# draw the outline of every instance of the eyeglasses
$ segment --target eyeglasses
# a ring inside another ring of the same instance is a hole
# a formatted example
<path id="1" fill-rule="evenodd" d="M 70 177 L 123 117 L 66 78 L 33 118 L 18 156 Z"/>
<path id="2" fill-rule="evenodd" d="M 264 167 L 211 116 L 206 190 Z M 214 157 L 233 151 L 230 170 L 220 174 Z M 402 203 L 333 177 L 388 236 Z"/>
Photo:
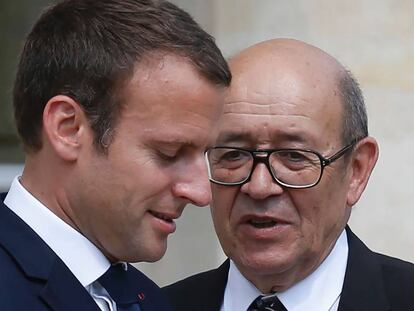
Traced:
<path id="1" fill-rule="evenodd" d="M 317 185 L 321 179 L 325 167 L 331 164 L 349 151 L 356 144 L 357 140 L 342 148 L 331 157 L 326 158 L 316 151 L 301 149 L 276 149 L 254 150 L 232 147 L 214 147 L 209 149 L 204 153 L 208 168 L 209 180 L 217 184 L 232 186 L 237 185 L 241 185 L 249 181 L 254 170 L 257 164 L 261 163 L 265 164 L 272 176 L 275 182 L 284 187 L 299 189 L 312 187 Z"/>

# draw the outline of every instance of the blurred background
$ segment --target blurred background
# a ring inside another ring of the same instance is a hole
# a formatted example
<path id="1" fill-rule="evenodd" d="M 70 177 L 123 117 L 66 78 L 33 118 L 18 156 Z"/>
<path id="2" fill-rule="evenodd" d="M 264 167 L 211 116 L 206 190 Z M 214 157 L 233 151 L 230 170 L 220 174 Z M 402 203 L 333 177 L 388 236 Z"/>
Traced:
<path id="1" fill-rule="evenodd" d="M 414 172 L 414 51 L 414 2 L 410 0 L 349 0 L 345 1 L 319 0 L 172 0 L 178 5 L 189 12 L 207 31 L 214 35 L 225 56 L 230 57 L 245 47 L 260 41 L 277 37 L 296 38 L 317 46 L 331 54 L 351 70 L 359 81 L 364 92 L 368 110 L 370 134 L 378 139 L 380 147 L 380 158 L 363 197 L 354 209 L 351 219 L 351 227 L 372 249 L 410 261 L 414 261 L 414 194 L 412 181 Z M 6 191 L 13 177 L 22 171 L 24 157 L 14 129 L 11 104 L 11 92 L 17 60 L 25 36 L 44 6 L 53 2 L 45 0 L 1 0 L 0 7 L 0 190 Z M 170 238 L 167 254 L 160 262 L 137 265 L 160 285 L 167 284 L 196 272 L 213 268 L 225 259 L 214 233 L 208 208 L 188 207 L 178 222 L 177 232 Z"/>

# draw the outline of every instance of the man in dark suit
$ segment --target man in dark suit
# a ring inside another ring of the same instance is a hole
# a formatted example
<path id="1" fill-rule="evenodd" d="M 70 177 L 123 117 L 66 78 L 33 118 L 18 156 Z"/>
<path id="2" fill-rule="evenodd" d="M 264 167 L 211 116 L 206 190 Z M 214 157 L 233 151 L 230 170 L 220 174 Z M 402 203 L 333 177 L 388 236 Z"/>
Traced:
<path id="1" fill-rule="evenodd" d="M 26 153 L 24 173 L 14 180 L 8 193 L 2 196 L 0 206 L 0 311 L 39 310 L 121 310 L 161 311 L 170 309 L 159 288 L 127 262 L 156 261 L 165 253 L 168 235 L 175 231 L 175 222 L 188 202 L 201 206 L 207 205 L 211 198 L 204 152 L 212 143 L 214 125 L 220 116 L 225 88 L 229 85 L 231 76 L 226 63 L 212 38 L 199 27 L 188 14 L 169 2 L 150 0 L 67 0 L 50 7 L 39 19 L 28 36 L 19 64 L 14 90 L 15 119 Z"/>
<path id="2" fill-rule="evenodd" d="M 217 145 L 206 152 L 213 195 L 211 207 L 214 226 L 223 249 L 229 258 L 220 268 L 193 276 L 169 286 L 165 290 L 177 311 L 244 311 L 249 310 L 330 311 L 401 311 L 414 310 L 414 303 L 411 297 L 414 290 L 414 265 L 370 251 L 351 231 L 347 224 L 353 207 L 361 196 L 378 157 L 378 147 L 375 139 L 368 135 L 366 110 L 360 88 L 351 74 L 331 56 L 317 48 L 296 40 L 278 39 L 260 43 L 243 51 L 230 61 L 233 79 L 220 122 Z"/>

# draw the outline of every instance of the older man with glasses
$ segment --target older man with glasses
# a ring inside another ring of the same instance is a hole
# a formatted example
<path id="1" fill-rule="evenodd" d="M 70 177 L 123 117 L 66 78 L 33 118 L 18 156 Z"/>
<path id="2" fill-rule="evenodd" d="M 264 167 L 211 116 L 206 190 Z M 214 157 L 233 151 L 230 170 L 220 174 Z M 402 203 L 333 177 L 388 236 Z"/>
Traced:
<path id="1" fill-rule="evenodd" d="M 348 71 L 332 57 L 319 49 L 295 40 L 279 39 L 260 43 L 243 51 L 230 61 L 233 79 L 221 119 L 216 147 L 210 148 L 205 154 L 213 189 L 212 215 L 216 231 L 223 249 L 229 259 L 217 269 L 202 273 L 169 286 L 165 289 L 178 311 L 236 311 L 270 310 L 309 311 L 401 311 L 414 310 L 414 302 L 410 298 L 414 291 L 414 265 L 372 252 L 355 236 L 347 225 L 352 209 L 362 194 L 378 157 L 377 141 L 368 135 L 366 112 L 362 94 L 356 81 Z"/>

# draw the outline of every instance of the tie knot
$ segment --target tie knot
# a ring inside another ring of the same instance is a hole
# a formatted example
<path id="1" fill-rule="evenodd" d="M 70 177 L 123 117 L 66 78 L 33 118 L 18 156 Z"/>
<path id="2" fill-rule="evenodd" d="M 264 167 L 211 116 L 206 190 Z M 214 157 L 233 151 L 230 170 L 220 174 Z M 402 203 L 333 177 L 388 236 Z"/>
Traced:
<path id="1" fill-rule="evenodd" d="M 287 311 L 287 310 L 278 298 L 276 294 L 274 293 L 275 294 L 265 295 L 261 295 L 256 298 L 251 304 L 248 309 L 248 311 Z"/>
<path id="2" fill-rule="evenodd" d="M 101 285 L 105 288 L 113 300 L 118 304 L 129 304 L 138 302 L 138 296 L 134 278 L 129 272 L 126 264 L 119 263 L 111 266 L 98 280 Z"/>

